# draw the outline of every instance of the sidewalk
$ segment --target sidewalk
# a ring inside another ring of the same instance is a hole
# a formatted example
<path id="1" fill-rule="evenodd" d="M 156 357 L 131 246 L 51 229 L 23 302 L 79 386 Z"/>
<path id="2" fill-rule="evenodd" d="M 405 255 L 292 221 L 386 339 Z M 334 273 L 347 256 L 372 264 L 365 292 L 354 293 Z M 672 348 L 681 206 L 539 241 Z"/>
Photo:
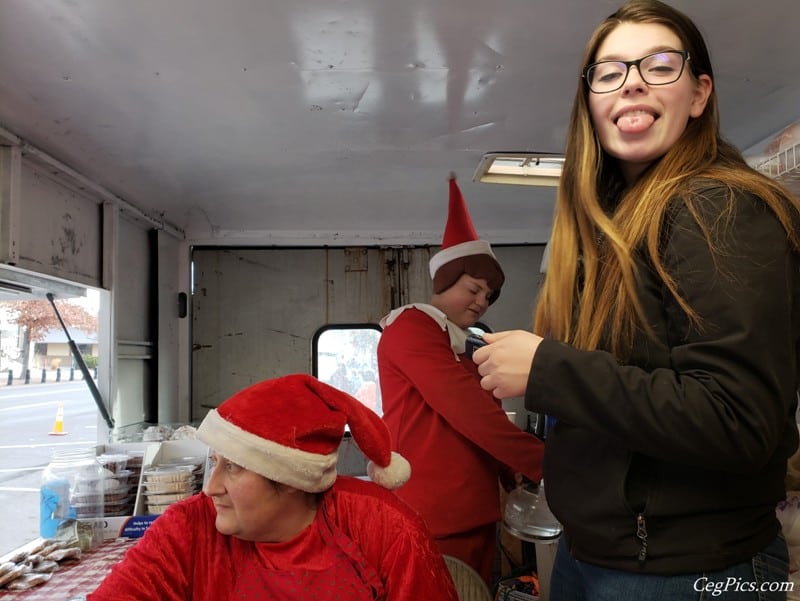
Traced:
<path id="1" fill-rule="evenodd" d="M 79 368 L 64 368 L 55 370 L 31 369 L 27 378 L 14 376 L 9 370 L 4 372 L 0 371 L 0 386 L 11 386 L 56 383 L 61 383 L 73 381 L 83 381 L 83 374 Z M 89 369 L 89 373 L 93 375 L 95 381 L 97 377 L 96 369 Z"/>

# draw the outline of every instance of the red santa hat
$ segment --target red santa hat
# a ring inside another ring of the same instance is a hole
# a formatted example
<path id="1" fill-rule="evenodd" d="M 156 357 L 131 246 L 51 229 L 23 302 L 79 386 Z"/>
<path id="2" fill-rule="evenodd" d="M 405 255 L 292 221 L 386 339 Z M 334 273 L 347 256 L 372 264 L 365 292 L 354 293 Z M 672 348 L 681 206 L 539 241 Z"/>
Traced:
<path id="1" fill-rule="evenodd" d="M 466 273 L 476 278 L 485 279 L 488 285 L 493 291 L 489 298 L 490 305 L 498 298 L 504 279 L 504 273 L 488 242 L 479 239 L 470 217 L 465 201 L 455 180 L 455 175 L 451 173 L 449 183 L 449 200 L 448 217 L 442 241 L 441 250 L 434 255 L 429 262 L 430 274 L 433 281 L 433 291 L 438 294 L 452 286 L 462 274 Z"/>
<path id="2" fill-rule="evenodd" d="M 370 478 L 385 488 L 394 489 L 405 483 L 410 476 L 410 465 L 404 457 L 391 451 L 390 436 L 387 428 L 379 416 L 348 394 L 305 374 L 293 374 L 255 384 L 235 394 L 206 415 L 197 432 L 198 438 L 229 460 L 270 479 L 307 492 L 320 492 L 329 488 L 337 478 L 336 466 L 339 446 L 347 423 L 355 442 L 368 459 L 367 471 Z"/>

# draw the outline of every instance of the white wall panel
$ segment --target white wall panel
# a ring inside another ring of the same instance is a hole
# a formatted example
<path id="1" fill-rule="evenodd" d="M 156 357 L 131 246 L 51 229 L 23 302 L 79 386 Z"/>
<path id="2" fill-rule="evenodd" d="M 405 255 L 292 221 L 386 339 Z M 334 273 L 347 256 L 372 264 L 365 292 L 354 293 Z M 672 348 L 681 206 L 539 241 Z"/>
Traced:
<path id="1" fill-rule="evenodd" d="M 18 267 L 92 286 L 100 286 L 102 269 L 101 250 L 101 208 L 99 200 L 70 185 L 64 179 L 28 161 L 23 160 L 20 188 L 18 247 Z"/>
<path id="2" fill-rule="evenodd" d="M 189 359 L 188 351 L 182 359 L 179 354 L 180 349 L 186 350 L 181 343 L 181 320 L 188 321 L 188 317 L 182 318 L 178 316 L 178 293 L 182 290 L 179 269 L 187 266 L 187 261 L 179 262 L 179 256 L 184 250 L 183 244 L 172 236 L 158 232 L 158 340 L 155 341 L 157 356 L 159 423 L 170 423 L 188 420 L 189 405 L 179 395 L 180 384 L 181 362 L 188 363 Z"/>
<path id="3" fill-rule="evenodd" d="M 115 420 L 120 427 L 143 421 L 151 390 L 153 342 L 150 338 L 149 290 L 150 282 L 150 255 L 148 233 L 140 224 L 121 217 L 118 222 L 116 247 L 120 255 L 114 280 L 114 290 L 112 296 L 115 351 L 112 373 L 115 380 L 116 401 L 113 406 Z"/>
<path id="4" fill-rule="evenodd" d="M 118 340 L 145 341 L 149 339 L 148 309 L 150 266 L 150 257 L 148 231 L 136 223 L 123 218 L 120 219 L 118 232 L 119 238 L 118 247 L 120 255 L 119 270 L 115 279 L 115 301 Z"/>
<path id="5" fill-rule="evenodd" d="M 192 303 L 193 335 L 192 382 L 193 419 L 199 419 L 235 392 L 261 380 L 291 373 L 311 373 L 311 340 L 317 329 L 325 324 L 363 322 L 377 322 L 388 305 L 388 293 L 384 285 L 386 269 L 381 249 L 315 249 L 195 249 L 193 254 L 195 285 Z"/>

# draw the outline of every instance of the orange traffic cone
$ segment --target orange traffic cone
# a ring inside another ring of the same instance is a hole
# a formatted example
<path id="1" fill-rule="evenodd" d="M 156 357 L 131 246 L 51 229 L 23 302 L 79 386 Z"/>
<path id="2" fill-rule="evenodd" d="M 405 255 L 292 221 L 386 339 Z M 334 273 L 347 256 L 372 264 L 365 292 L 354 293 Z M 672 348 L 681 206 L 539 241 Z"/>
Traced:
<path id="1" fill-rule="evenodd" d="M 48 435 L 65 435 L 68 433 L 64 429 L 64 416 L 63 403 L 59 403 L 57 409 L 55 421 L 53 429 Z"/>

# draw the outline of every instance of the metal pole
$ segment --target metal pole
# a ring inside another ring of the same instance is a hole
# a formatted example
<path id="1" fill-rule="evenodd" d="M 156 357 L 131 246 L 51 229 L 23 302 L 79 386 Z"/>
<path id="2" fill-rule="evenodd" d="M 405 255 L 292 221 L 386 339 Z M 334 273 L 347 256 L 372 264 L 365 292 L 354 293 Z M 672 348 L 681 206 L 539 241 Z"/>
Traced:
<path id="1" fill-rule="evenodd" d="M 79 367 L 96 403 L 102 417 L 110 430 L 114 430 L 114 422 L 109 414 L 101 395 L 76 344 L 70 336 L 67 327 L 62 319 L 58 310 L 54 302 L 54 295 L 48 292 L 46 295 L 52 306 L 68 340 L 69 346 L 75 360 Z"/>

